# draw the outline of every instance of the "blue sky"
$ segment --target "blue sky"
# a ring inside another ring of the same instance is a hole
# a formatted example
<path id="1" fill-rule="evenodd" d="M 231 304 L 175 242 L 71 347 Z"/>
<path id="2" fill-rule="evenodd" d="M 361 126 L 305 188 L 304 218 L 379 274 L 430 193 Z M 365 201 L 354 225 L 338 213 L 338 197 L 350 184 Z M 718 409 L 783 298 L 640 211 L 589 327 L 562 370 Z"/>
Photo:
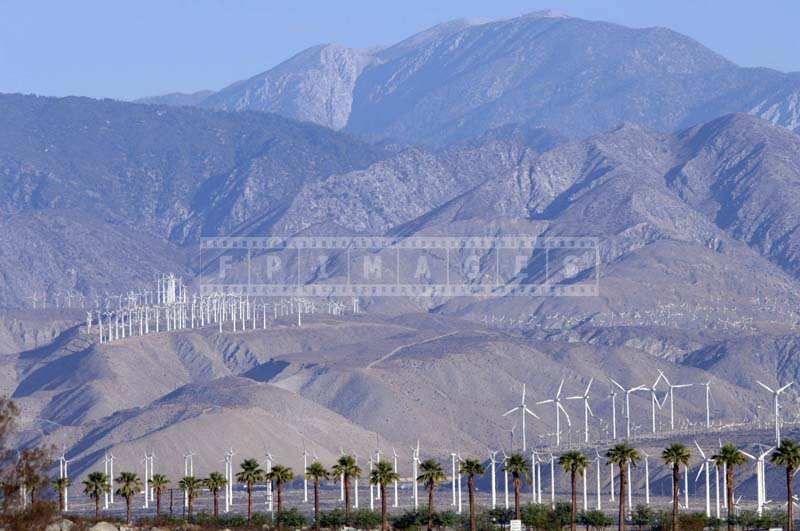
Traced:
<path id="1" fill-rule="evenodd" d="M 509 1 L 495 0 L 314 1 L 234 0 L 71 0 L 0 0 L 0 92 L 18 92 L 51 95 L 80 95 L 126 99 L 171 92 L 221 88 L 231 82 L 264 71 L 306 47 L 325 42 L 339 42 L 348 46 L 361 47 L 393 43 L 415 32 L 452 18 L 471 17 L 503 18 L 547 8 L 582 18 L 605 20 L 635 27 L 664 26 L 688 35 L 743 66 L 766 66 L 785 71 L 800 71 L 800 40 L 797 36 L 800 4 L 797 0 L 750 1 L 730 0 Z"/>

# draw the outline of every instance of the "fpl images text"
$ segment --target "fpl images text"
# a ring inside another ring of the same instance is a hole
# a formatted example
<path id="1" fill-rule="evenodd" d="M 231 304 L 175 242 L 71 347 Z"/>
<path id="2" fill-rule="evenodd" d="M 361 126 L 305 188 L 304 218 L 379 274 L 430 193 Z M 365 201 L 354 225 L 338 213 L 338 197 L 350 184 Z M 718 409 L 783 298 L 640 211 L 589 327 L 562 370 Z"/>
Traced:
<path id="1" fill-rule="evenodd" d="M 204 294 L 237 294 L 251 296 L 474 296 L 597 296 L 599 292 L 600 240 L 595 237 L 539 237 L 517 236 L 489 237 L 328 237 L 320 236 L 284 238 L 271 237 L 204 237 L 201 242 L 202 282 L 200 287 Z"/>

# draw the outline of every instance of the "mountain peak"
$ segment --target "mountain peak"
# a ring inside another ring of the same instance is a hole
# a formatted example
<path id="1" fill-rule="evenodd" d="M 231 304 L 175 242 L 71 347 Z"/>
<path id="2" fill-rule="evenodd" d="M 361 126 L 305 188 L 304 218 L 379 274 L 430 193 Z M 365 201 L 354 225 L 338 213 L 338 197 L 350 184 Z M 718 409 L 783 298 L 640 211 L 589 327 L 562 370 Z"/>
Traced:
<path id="1" fill-rule="evenodd" d="M 570 16 L 562 12 L 556 10 L 548 9 L 546 10 L 539 10 L 524 14 L 515 18 L 522 19 L 533 19 L 556 18 L 571 18 Z"/>

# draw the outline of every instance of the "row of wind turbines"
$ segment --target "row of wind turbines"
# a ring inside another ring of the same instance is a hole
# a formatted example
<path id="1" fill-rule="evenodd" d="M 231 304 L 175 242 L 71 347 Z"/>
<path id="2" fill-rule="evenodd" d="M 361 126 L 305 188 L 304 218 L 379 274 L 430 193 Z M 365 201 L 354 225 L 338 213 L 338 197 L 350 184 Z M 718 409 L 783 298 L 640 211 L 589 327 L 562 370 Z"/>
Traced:
<path id="1" fill-rule="evenodd" d="M 216 325 L 220 331 L 243 332 L 249 330 L 266 329 L 272 321 L 291 316 L 302 327 L 303 315 L 322 313 L 337 317 L 343 315 L 350 306 L 342 301 L 332 299 L 320 301 L 299 297 L 266 299 L 233 294 L 192 295 L 181 278 L 170 274 L 158 277 L 154 291 L 144 290 L 117 297 L 116 306 L 108 302 L 114 297 L 107 297 L 105 307 L 99 304 L 97 308 L 86 312 L 86 334 L 96 333 L 100 343 L 116 342 L 128 338 L 156 333 L 199 328 Z M 352 314 L 360 313 L 358 297 L 352 297 Z"/>
<path id="2" fill-rule="evenodd" d="M 724 466 L 720 469 L 713 462 L 710 449 L 704 449 L 695 439 L 694 444 L 701 458 L 694 483 L 704 477 L 704 507 L 706 515 L 720 517 L 723 511 L 729 511 L 725 497 L 727 475 Z M 533 450 L 524 454 L 530 461 L 530 502 L 556 504 L 556 480 L 558 456 L 551 450 Z M 604 466 L 608 469 L 608 501 L 614 504 L 616 495 L 615 484 L 617 473 L 613 464 L 605 462 L 596 447 L 589 468 L 582 475 L 582 504 L 584 510 L 603 510 L 604 497 L 603 486 Z M 504 452 L 491 451 L 488 456 L 491 508 L 510 508 L 509 472 L 505 464 L 510 456 Z M 418 472 L 422 462 L 420 445 L 418 441 L 416 446 L 410 448 L 408 467 L 409 475 L 401 476 L 393 482 L 391 506 L 397 508 L 401 506 L 401 491 L 411 496 L 406 503 L 417 511 L 420 507 Z M 758 452 L 740 451 L 756 465 L 756 508 L 759 516 L 770 502 L 766 495 L 766 459 L 775 447 L 765 448 L 761 445 Z M 633 474 L 642 474 L 644 505 L 651 505 L 651 455 L 640 449 L 644 464 L 634 472 L 634 467 L 627 467 L 627 501 L 629 511 L 633 508 Z M 225 479 L 223 512 L 227 513 L 233 510 L 236 479 L 233 458 L 237 453 L 231 448 L 224 452 L 223 459 L 219 461 L 225 468 Z M 449 481 L 452 500 L 450 505 L 460 514 L 464 510 L 462 494 L 463 482 L 459 464 L 463 459 L 460 452 L 452 452 Z M 144 503 L 140 508 L 148 510 L 155 499 L 152 484 L 156 462 L 154 452 L 145 452 L 140 464 L 144 465 L 143 484 Z M 101 462 L 109 483 L 109 492 L 104 494 L 103 507 L 107 510 L 114 505 L 114 455 L 107 452 Z M 691 465 L 686 464 L 683 472 L 682 505 L 683 510 L 690 509 L 689 481 Z M 184 476 L 195 476 L 194 459 L 197 453 L 189 451 L 182 455 Z M 265 509 L 272 514 L 275 508 L 272 485 L 268 480 L 263 486 Z M 381 449 L 377 448 L 367 456 L 367 475 L 381 459 Z M 380 502 L 380 490 L 369 484 L 369 509 L 374 510 L 376 502 Z M 72 460 L 61 454 L 59 470 L 61 479 L 68 478 L 68 465 Z M 359 509 L 359 476 L 354 478 L 354 496 L 351 502 L 354 509 Z M 302 454 L 304 469 L 308 467 L 310 455 L 316 462 L 318 458 L 315 452 L 308 452 L 304 444 Z M 303 476 L 302 503 L 309 503 L 309 480 Z M 398 452 L 392 447 L 392 464 L 394 472 L 401 474 Z M 337 478 L 340 502 L 345 500 L 345 480 L 343 476 Z M 270 472 L 275 462 L 271 452 L 265 452 L 265 472 Z M 69 487 L 63 487 L 64 511 L 69 511 Z M 742 495 L 735 499 L 733 510 L 739 510 Z M 187 505 L 188 497 L 184 495 L 182 504 Z M 356 463 L 359 456 L 351 451 Z M 498 481 L 502 472 L 502 483 Z M 590 489 L 589 483 L 596 484 Z"/>
<path id="3" fill-rule="evenodd" d="M 612 440 L 618 440 L 617 425 L 617 396 L 621 393 L 624 397 L 623 414 L 626 441 L 631 439 L 631 396 L 635 393 L 649 394 L 651 403 L 650 428 L 652 434 L 657 434 L 657 415 L 669 401 L 669 425 L 671 433 L 675 431 L 675 394 L 676 390 L 694 387 L 704 388 L 705 410 L 705 429 L 712 430 L 711 406 L 711 381 L 695 383 L 674 383 L 659 369 L 655 381 L 650 385 L 640 385 L 625 387 L 616 380 L 609 377 L 610 393 L 606 396 L 611 399 L 611 415 L 610 424 Z M 565 380 L 562 379 L 553 397 L 535 402 L 535 406 L 545 406 L 551 403 L 555 428 L 554 435 L 556 449 L 562 446 L 562 415 L 568 426 L 572 425 L 571 416 L 564 405 L 564 401 L 581 401 L 583 417 L 583 444 L 589 446 L 591 437 L 590 418 L 597 418 L 591 406 L 591 391 L 595 379 L 591 378 L 582 393 L 571 396 L 562 397 Z M 523 384 L 520 404 L 503 413 L 502 418 L 518 413 L 521 426 L 521 441 L 523 453 L 528 450 L 526 418 L 541 420 L 540 416 L 530 409 L 526 401 L 526 385 Z M 780 396 L 795 383 L 791 381 L 780 387 L 773 388 L 759 381 L 755 382 L 770 394 L 772 405 L 776 446 L 780 444 L 781 411 Z M 663 392 L 663 397 L 659 398 L 659 392 Z M 603 438 L 597 438 L 595 442 L 600 442 Z M 514 428 L 512 428 L 512 447 Z M 660 384 L 664 389 L 659 389 Z"/>

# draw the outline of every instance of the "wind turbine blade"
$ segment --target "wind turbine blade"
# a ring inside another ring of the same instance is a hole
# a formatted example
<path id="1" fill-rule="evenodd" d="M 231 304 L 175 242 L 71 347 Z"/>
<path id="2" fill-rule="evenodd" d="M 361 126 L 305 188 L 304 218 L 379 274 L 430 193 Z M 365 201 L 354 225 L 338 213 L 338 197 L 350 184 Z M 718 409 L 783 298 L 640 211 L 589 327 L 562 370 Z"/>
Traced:
<path id="1" fill-rule="evenodd" d="M 594 378 L 590 378 L 590 380 L 584 393 L 584 396 L 588 396 L 589 393 L 594 380 Z"/>
<path id="2" fill-rule="evenodd" d="M 540 418 L 540 417 L 529 409 L 530 408 L 525 407 L 524 410 L 525 412 L 534 417 L 538 419 Z"/>
<path id="3" fill-rule="evenodd" d="M 552 399 L 548 399 L 542 401 L 536 402 L 536 405 L 541 405 L 554 402 L 554 400 Z"/>
<path id="4" fill-rule="evenodd" d="M 522 398 L 522 404 L 526 403 L 525 402 L 526 390 L 526 385 L 527 384 L 523 383 Z"/>
<path id="5" fill-rule="evenodd" d="M 663 409 L 662 408 L 662 402 L 659 401 L 658 396 L 658 395 L 653 388 L 652 392 L 653 392 L 654 401 L 659 410 Z M 666 397 L 669 395 L 665 394 L 665 400 L 666 402 Z"/>
<path id="6" fill-rule="evenodd" d="M 694 443 L 702 457 L 704 458 L 702 459 L 706 459 L 706 456 L 704 452 L 695 439 Z"/>
<path id="7" fill-rule="evenodd" d="M 565 400 L 583 400 L 584 398 L 584 396 L 573 396 L 569 397 L 566 397 Z"/>
<path id="8" fill-rule="evenodd" d="M 564 379 L 562 378 L 556 394 L 556 398 L 560 397 L 561 393 L 564 383 Z"/>
<path id="9" fill-rule="evenodd" d="M 674 388 L 674 389 L 691 387 L 695 384 L 679 384 L 671 386 Z"/>
<path id="10" fill-rule="evenodd" d="M 520 408 L 520 405 L 509 410 L 502 415 L 504 417 L 514 412 Z"/>
<path id="11" fill-rule="evenodd" d="M 791 382 L 782 387 L 777 390 L 777 393 L 780 393 L 784 391 L 791 386 L 794 382 Z"/>
<path id="12" fill-rule="evenodd" d="M 706 463 L 703 463 L 699 469 L 695 479 L 695 481 L 696 483 L 699 479 L 706 465 Z"/>
<path id="13" fill-rule="evenodd" d="M 610 382 L 624 392 L 625 392 L 625 390 L 618 382 L 611 378 L 609 378 Z"/>
<path id="14" fill-rule="evenodd" d="M 586 403 L 586 407 L 588 412 L 589 412 L 590 416 L 594 417 L 595 416 L 587 399 Z"/>
<path id="15" fill-rule="evenodd" d="M 743 450 L 739 450 L 740 453 L 753 460 L 756 460 L 756 457 Z"/>
<path id="16" fill-rule="evenodd" d="M 570 417 L 568 413 L 564 407 L 559 403 L 558 404 L 558 408 L 563 412 L 566 417 L 568 425 L 571 426 L 571 422 Z"/>
<path id="17" fill-rule="evenodd" d="M 773 389 L 761 382 L 757 380 L 756 379 L 756 383 L 771 393 L 774 393 Z"/>
<path id="18" fill-rule="evenodd" d="M 664 396 L 663 400 L 658 404 L 659 408 L 661 410 L 669 397 L 669 395 L 667 392 Z M 658 401 L 658 399 L 656 396 L 656 400 Z"/>

